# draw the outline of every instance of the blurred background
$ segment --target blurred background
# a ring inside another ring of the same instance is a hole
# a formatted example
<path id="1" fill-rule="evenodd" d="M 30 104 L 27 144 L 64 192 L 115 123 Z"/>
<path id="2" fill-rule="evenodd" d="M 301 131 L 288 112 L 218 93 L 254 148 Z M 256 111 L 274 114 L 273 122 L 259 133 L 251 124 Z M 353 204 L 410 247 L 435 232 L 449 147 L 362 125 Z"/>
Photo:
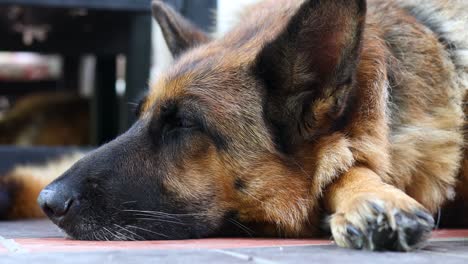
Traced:
<path id="1" fill-rule="evenodd" d="M 108 142 L 127 129 L 134 121 L 134 108 L 148 88 L 148 83 L 171 64 L 172 59 L 157 24 L 152 21 L 150 6 L 152 0 L 0 0 L 0 120 L 0 159 L 18 152 L 18 146 L 23 150 L 32 147 L 92 147 Z M 165 0 L 173 7 L 203 29 L 216 35 L 228 31 L 239 9 L 255 0 L 232 1 L 228 0 Z"/>

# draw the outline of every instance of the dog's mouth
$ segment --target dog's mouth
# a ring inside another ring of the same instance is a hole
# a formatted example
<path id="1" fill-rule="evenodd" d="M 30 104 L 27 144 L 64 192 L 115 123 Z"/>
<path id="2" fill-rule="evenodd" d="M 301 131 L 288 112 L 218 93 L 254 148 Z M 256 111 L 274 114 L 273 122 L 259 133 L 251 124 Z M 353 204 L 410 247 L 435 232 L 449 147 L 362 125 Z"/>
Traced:
<path id="1" fill-rule="evenodd" d="M 69 238 L 78 240 L 99 241 L 134 241 L 157 240 L 170 240 L 170 237 L 152 230 L 139 227 L 132 225 L 120 225 L 116 224 L 105 227 L 101 227 L 91 226 L 84 224 L 74 228 L 73 232 L 67 232 L 65 231 Z"/>
<path id="2" fill-rule="evenodd" d="M 165 234 L 163 228 L 156 228 L 156 226 L 143 226 L 138 223 L 123 223 L 119 224 L 115 223 L 100 223 L 95 219 L 80 219 L 80 221 L 76 221 L 72 224 L 63 222 L 58 222 L 56 223 L 59 228 L 66 233 L 69 238 L 77 240 L 94 241 L 133 241 L 156 240 L 167 240 L 178 239 L 170 234 Z"/>
<path id="3" fill-rule="evenodd" d="M 232 213 L 227 214 L 224 218 L 218 225 L 214 225 L 188 214 L 181 214 L 177 216 L 171 214 L 160 212 L 158 216 L 148 215 L 149 211 L 125 210 L 122 214 L 112 213 L 105 216 L 92 215 L 86 216 L 91 212 L 86 212 L 79 210 L 76 212 L 71 211 L 68 213 L 75 213 L 74 217 L 68 217 L 61 219 L 51 219 L 70 239 L 90 241 L 134 241 L 157 240 L 171 240 L 196 239 L 210 237 L 250 237 L 257 235 L 253 229 L 246 224 L 242 224 Z M 131 217 L 127 214 L 130 213 Z"/>
<path id="4" fill-rule="evenodd" d="M 197 219 L 190 215 L 183 215 L 177 216 L 161 212 L 157 215 L 151 214 L 145 211 L 129 210 L 121 210 L 104 214 L 98 214 L 94 211 L 77 210 L 69 212 L 66 217 L 60 219 L 54 218 L 51 219 L 60 229 L 66 233 L 69 238 L 78 240 L 99 241 L 132 241 L 155 240 L 172 240 L 191 239 L 215 236 L 219 232 L 214 232 L 212 228 L 201 219 Z M 210 229 L 210 233 L 205 231 Z"/>

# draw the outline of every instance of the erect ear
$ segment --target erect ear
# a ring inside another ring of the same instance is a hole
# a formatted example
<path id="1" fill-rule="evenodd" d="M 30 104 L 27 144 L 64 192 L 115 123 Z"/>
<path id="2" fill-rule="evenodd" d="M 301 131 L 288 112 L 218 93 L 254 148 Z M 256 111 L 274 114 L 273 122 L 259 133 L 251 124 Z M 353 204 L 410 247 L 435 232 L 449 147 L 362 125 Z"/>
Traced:
<path id="1" fill-rule="evenodd" d="M 169 49 L 174 57 L 176 57 L 185 51 L 190 48 L 209 41 L 211 39 L 207 34 L 187 20 L 168 5 L 160 0 L 152 0 L 152 6 L 153 16 L 160 26 Z"/>
<path id="2" fill-rule="evenodd" d="M 364 28 L 366 11 L 366 0 L 306 0 L 299 8 L 276 39 L 266 45 L 258 55 L 255 65 L 256 74 L 266 83 L 268 93 L 267 115 L 275 125 L 287 129 L 287 137 L 301 136 L 293 133 L 298 132 L 304 137 L 313 132 L 314 128 L 321 127 L 320 120 L 330 123 L 332 118 L 337 118 L 344 111 L 345 103 L 353 86 L 361 49 L 361 36 Z M 298 131 L 292 131 L 295 127 L 300 127 Z"/>

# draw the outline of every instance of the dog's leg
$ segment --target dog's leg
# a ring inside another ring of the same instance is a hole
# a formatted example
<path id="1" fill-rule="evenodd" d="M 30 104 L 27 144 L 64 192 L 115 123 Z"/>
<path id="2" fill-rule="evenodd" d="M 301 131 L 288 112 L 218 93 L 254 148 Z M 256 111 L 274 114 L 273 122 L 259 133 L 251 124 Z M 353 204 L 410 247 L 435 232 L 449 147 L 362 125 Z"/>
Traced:
<path id="1" fill-rule="evenodd" d="M 360 249 L 379 250 L 392 250 L 407 251 L 421 246 L 429 237 L 434 224 L 433 218 L 423 206 L 400 190 L 390 185 L 383 183 L 378 175 L 366 168 L 356 167 L 347 172 L 328 188 L 324 198 L 325 204 L 332 214 L 330 221 L 331 230 L 336 243 L 340 246 Z"/>
<path id="2" fill-rule="evenodd" d="M 82 157 L 82 154 L 74 154 L 48 163 L 41 166 L 19 166 L 8 174 L 0 176 L 0 219 L 9 219 L 32 218 L 43 217 L 44 215 L 37 203 L 37 198 L 41 190 L 56 178 L 60 176 L 64 172 L 79 159 Z"/>

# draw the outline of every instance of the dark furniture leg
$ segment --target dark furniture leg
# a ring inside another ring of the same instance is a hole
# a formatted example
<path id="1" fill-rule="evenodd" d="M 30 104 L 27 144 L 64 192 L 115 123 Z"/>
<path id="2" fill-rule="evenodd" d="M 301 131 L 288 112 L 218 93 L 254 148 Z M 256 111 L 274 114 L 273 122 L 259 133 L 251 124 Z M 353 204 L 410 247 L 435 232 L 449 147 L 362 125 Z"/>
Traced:
<path id="1" fill-rule="evenodd" d="M 106 55 L 108 56 L 98 56 L 96 63 L 96 78 L 95 95 L 91 104 L 92 112 L 92 137 L 94 145 L 100 145 L 114 139 L 118 133 L 119 123 L 118 100 L 115 88 L 116 78 L 116 56 Z"/>
<path id="2" fill-rule="evenodd" d="M 149 74 L 151 63 L 151 25 L 152 19 L 150 15 L 145 14 L 135 16 L 131 19 L 129 42 L 127 55 L 126 74 L 126 92 L 124 100 L 120 129 L 123 131 L 127 130 L 133 123 L 136 119 L 133 112 L 135 108 L 133 104 L 137 102 L 143 94 L 148 89 Z"/>
<path id="3" fill-rule="evenodd" d="M 79 83 L 79 76 L 80 56 L 78 55 L 69 55 L 63 57 L 63 73 L 61 83 L 62 87 L 69 91 L 76 91 L 80 88 L 78 87 Z"/>

